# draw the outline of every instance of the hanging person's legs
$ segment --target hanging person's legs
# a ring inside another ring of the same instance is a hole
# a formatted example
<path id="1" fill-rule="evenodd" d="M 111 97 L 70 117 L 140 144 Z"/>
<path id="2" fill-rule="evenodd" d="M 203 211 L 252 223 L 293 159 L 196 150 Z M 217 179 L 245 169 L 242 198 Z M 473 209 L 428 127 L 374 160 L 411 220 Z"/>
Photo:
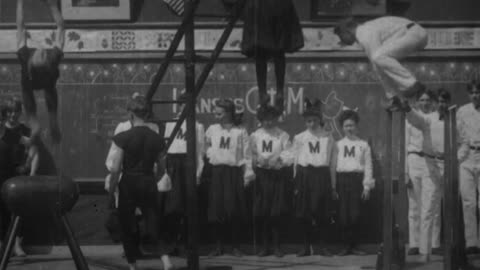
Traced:
<path id="1" fill-rule="evenodd" d="M 275 105 L 281 113 L 283 112 L 285 104 L 284 97 L 284 88 L 286 64 L 284 52 L 279 52 L 274 54 L 273 58 L 274 62 L 276 81 L 276 92 Z"/>
<path id="2" fill-rule="evenodd" d="M 266 105 L 270 102 L 270 98 L 267 93 L 267 63 L 268 57 L 265 51 L 261 50 L 258 50 L 255 56 L 256 73 L 258 90 L 259 94 L 259 105 L 262 106 Z"/>
<path id="3" fill-rule="evenodd" d="M 395 93 L 404 98 L 412 98 L 420 89 L 426 87 L 417 80 L 414 75 L 403 66 L 398 60 L 401 59 L 425 48 L 428 41 L 428 37 L 426 31 L 417 24 L 413 24 L 406 27 L 405 33 L 393 41 L 382 45 L 379 49 L 373 53 L 371 60 L 373 64 L 396 83 Z"/>
<path id="4" fill-rule="evenodd" d="M 24 85 L 23 87 L 22 85 L 22 97 L 26 115 L 27 121 L 28 124 L 31 130 L 31 137 L 32 139 L 40 135 L 40 123 L 37 117 L 37 108 L 35 99 L 33 91 L 34 91 L 32 88 Z"/>
<path id="5" fill-rule="evenodd" d="M 56 143 L 60 142 L 61 138 L 60 127 L 59 129 L 58 118 L 58 100 L 57 89 L 55 88 L 49 88 L 51 89 L 46 89 L 44 90 L 44 94 L 46 102 L 48 112 L 50 128 L 50 133 L 52 140 Z"/>

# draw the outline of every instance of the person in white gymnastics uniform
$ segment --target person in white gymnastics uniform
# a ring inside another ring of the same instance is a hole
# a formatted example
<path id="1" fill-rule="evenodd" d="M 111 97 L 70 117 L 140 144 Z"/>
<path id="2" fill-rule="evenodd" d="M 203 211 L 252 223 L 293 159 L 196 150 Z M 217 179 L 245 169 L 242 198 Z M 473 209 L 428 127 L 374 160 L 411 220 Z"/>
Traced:
<path id="1" fill-rule="evenodd" d="M 385 16 L 360 24 L 355 20 L 350 18 L 342 21 L 334 28 L 334 33 L 339 36 L 341 43 L 348 45 L 353 45 L 356 41 L 361 46 L 372 64 L 374 69 L 378 75 L 387 97 L 391 102 L 392 110 L 402 106 L 398 97 L 405 98 L 410 98 L 414 97 L 417 91 L 425 88 L 406 67 L 401 64 L 399 60 L 405 57 L 422 50 L 426 47 L 428 40 L 427 31 L 418 24 L 405 18 L 392 16 Z"/>
<path id="2" fill-rule="evenodd" d="M 416 110 L 412 110 L 408 105 L 406 109 L 406 115 L 407 119 L 411 125 L 422 131 L 423 137 L 423 143 L 421 155 L 425 157 L 428 171 L 427 176 L 422 181 L 421 205 L 420 222 L 420 244 L 419 251 L 422 256 L 422 261 L 428 261 L 430 257 L 432 245 L 433 229 L 434 224 L 440 214 L 442 193 L 444 166 L 444 115 L 450 103 L 451 98 L 450 93 L 443 89 L 439 89 L 437 95 L 438 102 L 437 111 L 427 115 L 423 115 Z"/>
<path id="3" fill-rule="evenodd" d="M 241 226 L 241 222 L 245 220 L 247 214 L 244 187 L 252 179 L 248 177 L 253 175 L 251 165 L 251 157 L 249 136 L 245 129 L 239 126 L 239 121 L 233 101 L 226 99 L 217 102 L 215 109 L 215 117 L 218 123 L 210 125 L 205 133 L 206 141 L 206 154 L 211 166 L 211 177 L 208 190 L 208 220 L 212 225 L 213 234 L 216 241 L 216 247 L 210 254 L 210 256 L 219 256 L 224 253 L 223 244 L 228 233 L 231 235 L 232 251 L 233 255 L 239 257 L 243 255 L 238 246 L 238 238 Z"/>
<path id="4" fill-rule="evenodd" d="M 362 255 L 366 253 L 356 248 L 359 231 L 359 221 L 361 214 L 361 206 L 363 201 L 368 200 L 370 196 L 370 191 L 375 187 L 375 181 L 372 174 L 372 158 L 371 149 L 367 141 L 360 139 L 357 134 L 357 126 L 360 120 L 358 113 L 349 109 L 343 111 L 339 118 L 339 122 L 342 127 L 344 134 L 344 138 L 336 142 L 336 157 L 333 161 L 336 167 L 336 181 L 339 203 L 339 220 L 341 228 L 343 242 L 345 246 L 337 255 L 344 256 L 349 254 Z"/>
<path id="5" fill-rule="evenodd" d="M 255 183 L 254 202 L 253 207 L 258 226 L 258 234 L 261 240 L 262 246 L 257 255 L 261 257 L 270 255 L 268 240 L 271 231 L 274 249 L 274 255 L 277 257 L 283 257 L 284 253 L 280 248 L 280 227 L 282 223 L 282 219 L 288 215 L 291 209 L 291 201 L 289 189 L 289 184 L 292 181 L 293 173 L 291 166 L 293 161 L 287 154 L 291 147 L 291 143 L 288 134 L 277 126 L 278 121 L 281 111 L 270 105 L 263 105 L 257 112 L 257 117 L 261 123 L 261 127 L 256 130 L 251 136 L 252 161 L 256 176 Z"/>
<path id="6" fill-rule="evenodd" d="M 466 253 L 469 254 L 479 253 L 480 240 L 479 227 L 477 220 L 477 210 L 479 206 L 477 198 L 477 194 L 480 187 L 480 84 L 474 81 L 467 85 L 467 89 L 469 96 L 471 102 L 458 109 L 457 116 L 457 120 L 458 138 L 460 142 L 459 153 L 460 189 L 464 215 L 465 236 L 466 244 Z"/>

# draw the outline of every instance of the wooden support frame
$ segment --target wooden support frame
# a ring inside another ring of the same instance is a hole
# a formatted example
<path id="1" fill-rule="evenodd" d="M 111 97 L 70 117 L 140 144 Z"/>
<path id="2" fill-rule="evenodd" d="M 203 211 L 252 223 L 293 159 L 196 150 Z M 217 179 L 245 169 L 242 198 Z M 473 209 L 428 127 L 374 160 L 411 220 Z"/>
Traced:
<path id="1" fill-rule="evenodd" d="M 383 182 L 384 182 L 383 211 L 383 245 L 382 249 L 383 255 L 382 270 L 391 270 L 392 255 L 393 247 L 393 235 L 392 231 L 393 223 L 393 217 L 392 212 L 393 208 L 392 197 L 393 189 L 392 180 L 392 157 L 393 149 L 392 140 L 393 114 L 391 111 L 387 111 L 386 138 L 386 146 L 387 144 L 386 157 L 385 172 Z"/>

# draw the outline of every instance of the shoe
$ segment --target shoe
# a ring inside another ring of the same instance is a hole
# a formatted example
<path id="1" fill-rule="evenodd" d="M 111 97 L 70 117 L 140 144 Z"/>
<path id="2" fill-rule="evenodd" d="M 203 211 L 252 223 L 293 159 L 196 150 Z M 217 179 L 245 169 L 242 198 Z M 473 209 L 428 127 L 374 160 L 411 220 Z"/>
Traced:
<path id="1" fill-rule="evenodd" d="M 471 247 L 467 247 L 465 252 L 466 252 L 467 255 L 475 254 L 479 253 L 479 251 L 478 247 L 472 246 Z"/>
<path id="2" fill-rule="evenodd" d="M 237 248 L 233 248 L 232 253 L 233 256 L 237 257 L 241 257 L 245 255 L 244 253 Z"/>
<path id="3" fill-rule="evenodd" d="M 318 253 L 318 255 L 328 257 L 334 256 L 333 255 L 328 249 L 324 247 L 325 248 L 321 248 Z"/>
<path id="4" fill-rule="evenodd" d="M 285 255 L 283 251 L 278 247 L 276 249 L 275 247 L 274 254 L 277 258 L 281 258 Z"/>
<path id="5" fill-rule="evenodd" d="M 409 248 L 407 254 L 407 255 L 411 256 L 415 255 L 419 255 L 419 248 L 415 247 L 413 248 Z"/>
<path id="6" fill-rule="evenodd" d="M 269 255 L 269 252 L 267 248 L 262 248 L 257 254 L 258 257 L 265 257 Z"/>
<path id="7" fill-rule="evenodd" d="M 361 256 L 365 256 L 366 254 L 366 252 L 362 250 L 356 248 L 352 248 L 354 249 L 351 249 L 351 253 L 354 255 Z"/>
<path id="8" fill-rule="evenodd" d="M 346 248 L 343 249 L 336 255 L 341 256 L 345 256 L 351 254 L 351 253 L 350 249 Z"/>
<path id="9" fill-rule="evenodd" d="M 440 247 L 435 247 L 437 248 L 432 248 L 431 252 L 434 256 L 435 255 L 443 256 L 443 249 Z"/>
<path id="10" fill-rule="evenodd" d="M 310 249 L 305 248 L 301 250 L 297 253 L 297 257 L 301 257 L 310 256 L 310 254 L 311 256 Z"/>
<path id="11" fill-rule="evenodd" d="M 223 251 L 222 248 L 218 247 L 216 249 L 209 253 L 208 257 L 215 257 L 223 255 Z"/>
<path id="12" fill-rule="evenodd" d="M 180 249 L 178 247 L 174 247 L 168 254 L 169 256 L 178 257 L 180 256 Z"/>
<path id="13" fill-rule="evenodd" d="M 402 91 L 402 95 L 404 98 L 409 99 L 414 98 L 417 94 L 418 92 L 426 89 L 426 86 L 423 84 L 417 81 L 411 86 L 404 91 Z"/>

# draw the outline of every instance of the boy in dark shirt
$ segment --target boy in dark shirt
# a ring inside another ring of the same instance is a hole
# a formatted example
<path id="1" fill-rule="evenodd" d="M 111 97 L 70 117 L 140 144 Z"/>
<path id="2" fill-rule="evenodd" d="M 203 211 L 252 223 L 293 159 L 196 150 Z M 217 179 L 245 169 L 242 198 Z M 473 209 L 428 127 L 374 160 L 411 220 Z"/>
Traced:
<path id="1" fill-rule="evenodd" d="M 151 130 L 145 120 L 150 112 L 145 98 L 137 98 L 131 100 L 128 109 L 130 113 L 132 128 L 113 137 L 113 141 L 116 153 L 112 163 L 108 169 L 112 174 L 112 187 L 118 184 L 119 190 L 119 203 L 118 207 L 120 223 L 122 230 L 122 242 L 130 270 L 136 270 L 137 249 L 135 217 L 135 208 L 139 206 L 146 219 L 147 231 L 153 244 L 162 256 L 162 261 L 164 265 L 164 269 L 172 269 L 173 266 L 166 252 L 165 247 L 160 244 L 157 230 L 158 226 L 158 212 L 156 208 L 157 181 L 164 172 L 164 165 L 161 158 L 161 154 L 165 149 L 163 138 L 157 133 Z M 117 183 L 115 183 L 119 173 L 122 173 L 121 180 Z M 154 166 L 156 162 L 159 168 L 155 174 L 154 170 Z"/>
<path id="2" fill-rule="evenodd" d="M 59 77 L 59 64 L 63 57 L 64 37 L 65 33 L 64 26 L 64 22 L 58 7 L 58 0 L 42 0 L 48 2 L 49 8 L 57 26 L 53 48 L 52 49 L 36 48 L 32 49 L 27 47 L 27 32 L 24 24 L 23 7 L 23 0 L 17 0 L 17 17 L 16 21 L 17 25 L 17 55 L 21 65 L 21 74 L 22 94 L 29 126 L 32 130 L 32 136 L 37 137 L 40 132 L 40 124 L 36 115 L 36 104 L 33 91 L 43 88 L 45 97 L 47 108 L 49 114 L 50 132 L 53 142 L 58 143 L 61 139 L 61 135 L 57 119 L 57 112 L 58 100 L 56 86 L 57 81 Z"/>
<path id="3" fill-rule="evenodd" d="M 31 132 L 29 128 L 25 125 L 19 121 L 22 111 L 22 104 L 20 100 L 16 98 L 12 98 L 7 102 L 6 111 L 5 131 L 5 135 L 7 138 L 14 137 L 14 138 L 21 137 L 29 138 L 31 136 Z M 16 171 L 15 175 L 20 175 L 27 174 L 27 168 L 30 167 L 26 164 L 27 154 L 27 148 L 25 144 L 19 143 L 15 143 L 11 145 L 12 147 L 12 162 L 14 163 L 15 171 Z"/>

